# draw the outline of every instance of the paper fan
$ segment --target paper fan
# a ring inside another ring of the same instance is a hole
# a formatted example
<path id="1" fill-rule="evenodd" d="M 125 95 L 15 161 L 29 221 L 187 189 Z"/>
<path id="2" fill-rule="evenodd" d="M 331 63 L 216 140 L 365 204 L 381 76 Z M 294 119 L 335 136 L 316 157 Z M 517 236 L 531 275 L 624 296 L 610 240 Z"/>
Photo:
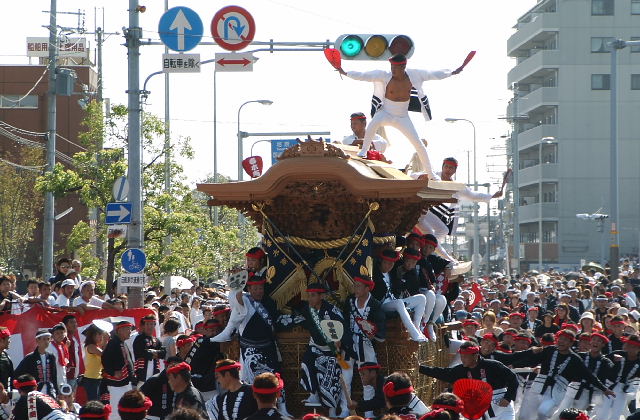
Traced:
<path id="1" fill-rule="evenodd" d="M 337 49 L 331 48 L 325 48 L 324 51 L 325 56 L 329 62 L 335 69 L 339 69 L 341 66 L 341 57 L 340 53 Z"/>
<path id="2" fill-rule="evenodd" d="M 482 380 L 472 379 L 459 379 L 454 384 L 453 393 L 463 400 L 464 404 L 464 409 L 462 413 L 465 417 L 471 420 L 480 419 L 489 408 L 492 402 L 493 392 L 492 386 Z"/>

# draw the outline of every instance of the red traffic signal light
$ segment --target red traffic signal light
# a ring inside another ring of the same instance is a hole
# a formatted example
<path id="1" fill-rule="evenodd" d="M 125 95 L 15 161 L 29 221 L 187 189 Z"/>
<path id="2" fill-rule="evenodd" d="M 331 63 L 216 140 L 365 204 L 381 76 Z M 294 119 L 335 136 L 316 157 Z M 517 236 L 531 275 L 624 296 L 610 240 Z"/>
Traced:
<path id="1" fill-rule="evenodd" d="M 403 54 L 409 58 L 413 54 L 414 46 L 413 42 L 407 35 L 389 34 L 345 34 L 338 37 L 335 43 L 335 47 L 344 59 L 357 60 L 385 60 L 396 54 Z"/>

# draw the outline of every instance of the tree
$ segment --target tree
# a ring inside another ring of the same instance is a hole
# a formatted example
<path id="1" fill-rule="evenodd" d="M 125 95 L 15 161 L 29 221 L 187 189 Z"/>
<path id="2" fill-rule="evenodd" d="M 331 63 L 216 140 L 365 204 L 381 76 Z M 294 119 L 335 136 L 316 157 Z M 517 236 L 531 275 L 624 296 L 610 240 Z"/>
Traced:
<path id="1" fill-rule="evenodd" d="M 10 154 L 11 161 L 0 161 L 0 266 L 8 271 L 22 272 L 27 255 L 28 244 L 32 241 L 38 218 L 38 213 L 42 211 L 43 201 L 42 195 L 36 193 L 34 186 L 40 169 L 35 168 L 44 164 L 44 157 L 41 149 L 21 147 Z"/>
<path id="2" fill-rule="evenodd" d="M 248 223 L 239 228 L 237 211 L 225 207 L 222 211 L 222 223 L 216 226 L 212 222 L 206 202 L 208 197 L 189 188 L 184 179 L 182 166 L 173 161 L 170 169 L 172 182 L 170 192 L 165 192 L 163 150 L 164 123 L 154 115 L 144 114 L 142 128 L 145 163 L 143 169 L 143 234 L 147 265 L 145 273 L 158 283 L 164 275 L 180 275 L 201 279 L 218 278 L 231 268 L 240 264 L 243 259 L 241 251 L 249 244 L 253 246 L 258 240 L 256 229 Z M 87 146 L 88 151 L 74 155 L 74 167 L 67 169 L 61 167 L 38 179 L 39 191 L 52 191 L 56 194 L 78 194 L 83 204 L 99 209 L 98 227 L 98 240 L 104 240 L 104 209 L 111 200 L 111 186 L 119 176 L 126 174 L 126 161 L 124 157 L 126 142 L 126 106 L 114 106 L 111 114 L 102 125 L 101 107 L 90 106 L 83 124 L 87 130 L 80 136 Z M 67 242 L 67 250 L 81 256 L 88 262 L 83 269 L 87 275 L 96 275 L 105 261 L 97 261 L 91 254 L 91 242 L 92 230 L 86 222 L 80 222 L 74 228 Z M 182 159 L 191 159 L 193 155 L 188 138 L 179 137 L 172 140 L 172 153 Z M 126 250 L 126 239 L 117 239 L 112 242 L 112 259 L 118 262 L 120 254 Z M 102 136 L 111 149 L 99 149 L 90 145 Z M 118 270 L 115 263 L 107 271 L 107 280 L 112 269 Z M 170 235 L 172 239 L 171 246 L 167 245 L 165 238 Z"/>

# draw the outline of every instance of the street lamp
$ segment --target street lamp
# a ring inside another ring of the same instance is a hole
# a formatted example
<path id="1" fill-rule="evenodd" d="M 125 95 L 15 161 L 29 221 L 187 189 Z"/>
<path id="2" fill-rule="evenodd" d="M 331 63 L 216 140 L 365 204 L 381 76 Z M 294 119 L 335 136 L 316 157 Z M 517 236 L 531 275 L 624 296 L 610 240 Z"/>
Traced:
<path id="1" fill-rule="evenodd" d="M 243 148 L 242 139 L 245 137 L 243 132 L 240 131 L 240 112 L 244 106 L 250 103 L 259 103 L 263 105 L 269 105 L 273 104 L 273 101 L 264 99 L 260 100 L 252 100 L 244 102 L 239 108 L 237 115 L 237 131 L 238 153 L 238 181 L 241 181 L 243 177 L 243 170 L 242 166 L 243 154 Z"/>
<path id="2" fill-rule="evenodd" d="M 552 137 L 542 137 L 538 146 L 539 146 L 539 193 L 538 198 L 539 204 L 538 237 L 538 270 L 541 274 L 543 271 L 543 210 L 542 204 L 543 202 L 543 190 L 542 192 L 543 184 L 542 179 L 543 175 L 542 166 L 542 148 L 544 144 L 553 144 L 556 138 Z"/>
<path id="3" fill-rule="evenodd" d="M 610 257 L 611 279 L 612 281 L 618 278 L 619 272 L 619 238 L 618 233 L 620 230 L 618 224 L 619 220 L 618 197 L 619 193 L 618 172 L 617 116 L 617 50 L 625 48 L 627 46 L 636 46 L 640 45 L 640 41 L 625 41 L 620 39 L 616 39 L 609 43 L 611 50 L 610 99 L 610 195 L 611 206 L 610 208 L 611 230 Z"/>
<path id="4" fill-rule="evenodd" d="M 480 258 L 479 251 L 479 233 L 478 206 L 474 206 L 474 211 L 473 215 L 474 221 L 474 238 L 473 267 L 473 276 L 476 280 L 478 277 L 478 267 Z M 468 122 L 473 127 L 473 144 L 474 178 L 473 182 L 474 186 L 474 191 L 478 191 L 477 176 L 477 158 L 476 135 L 476 128 L 474 123 L 470 120 L 462 118 L 445 118 L 445 121 L 451 123 L 462 121 Z"/>

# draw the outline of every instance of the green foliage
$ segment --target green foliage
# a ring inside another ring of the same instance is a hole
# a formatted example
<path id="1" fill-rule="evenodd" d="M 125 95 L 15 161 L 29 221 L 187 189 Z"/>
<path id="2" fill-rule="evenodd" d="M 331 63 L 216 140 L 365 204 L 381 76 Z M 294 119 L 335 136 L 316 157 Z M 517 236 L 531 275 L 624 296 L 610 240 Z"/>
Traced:
<path id="1" fill-rule="evenodd" d="M 106 282 L 104 279 L 100 279 L 96 281 L 95 290 L 96 294 L 100 295 L 104 295 L 102 294 L 106 293 Z"/>
<path id="2" fill-rule="evenodd" d="M 224 275 L 230 268 L 241 265 L 244 259 L 242 250 L 256 244 L 258 240 L 257 230 L 247 222 L 240 228 L 238 224 L 238 212 L 228 208 L 219 208 L 219 225 L 214 225 L 207 202 L 209 197 L 190 188 L 185 181 L 182 166 L 175 162 L 175 158 L 192 159 L 193 153 L 189 138 L 180 137 L 171 139 L 172 146 L 169 152 L 174 156 L 170 167 L 171 179 L 170 191 L 165 191 L 164 156 L 164 122 L 155 116 L 144 113 L 142 127 L 144 158 L 145 163 L 143 167 L 144 241 L 147 258 L 147 267 L 145 271 L 156 283 L 165 275 L 180 275 L 199 280 L 217 279 Z M 56 194 L 63 195 L 70 193 L 78 194 L 82 202 L 88 206 L 97 208 L 101 214 L 96 231 L 85 222 L 77 223 L 67 241 L 67 250 L 84 262 L 83 273 L 88 276 L 98 275 L 106 261 L 99 261 L 95 258 L 92 237 L 100 241 L 105 240 L 104 209 L 111 200 L 111 188 L 114 181 L 126 173 L 127 165 L 123 152 L 127 139 L 126 123 L 127 109 L 121 105 L 113 106 L 105 124 L 100 106 L 91 103 L 87 110 L 87 118 L 83 121 L 84 132 L 79 136 L 89 151 L 74 155 L 74 167 L 67 169 L 60 167 L 51 175 L 40 177 L 38 181 L 39 191 L 52 191 Z M 115 240 L 116 261 L 126 249 L 126 240 Z M 103 143 L 114 148 L 101 150 L 96 145 Z M 221 176 L 219 182 L 228 182 Z M 120 268 L 116 262 L 116 270 Z"/>
<path id="3" fill-rule="evenodd" d="M 28 244 L 32 241 L 37 222 L 37 214 L 42 213 L 43 197 L 36 191 L 36 180 L 39 173 L 33 171 L 12 166 L 0 161 L 0 266 L 10 271 L 22 271 L 26 258 Z M 8 156 L 12 162 L 25 166 L 39 166 L 44 164 L 44 158 L 42 150 L 22 147 L 14 151 L 9 150 Z"/>

